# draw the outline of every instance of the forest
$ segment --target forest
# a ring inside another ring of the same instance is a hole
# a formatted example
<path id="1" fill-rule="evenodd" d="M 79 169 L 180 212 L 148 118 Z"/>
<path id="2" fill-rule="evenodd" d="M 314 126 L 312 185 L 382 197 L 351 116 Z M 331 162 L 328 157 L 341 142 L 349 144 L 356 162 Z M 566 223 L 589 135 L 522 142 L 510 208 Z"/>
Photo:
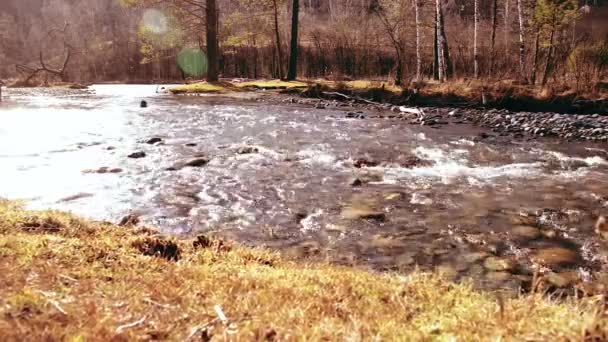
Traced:
<path id="1" fill-rule="evenodd" d="M 441 81 L 452 79 L 514 80 L 523 84 L 564 84 L 581 91 L 604 87 L 608 68 L 608 4 L 605 0 L 416 0 L 98 0 L 87 1 L 64 0 L 4 0 L 0 12 L 0 79 L 17 80 L 24 86 L 58 81 L 83 83 L 104 82 L 166 82 L 206 76 L 226 78 L 288 78 L 345 80 L 364 79 L 390 81 L 399 86 L 433 79 Z M 179 56 L 200 48 L 208 57 L 208 75 L 199 75 L 179 66 Z"/>

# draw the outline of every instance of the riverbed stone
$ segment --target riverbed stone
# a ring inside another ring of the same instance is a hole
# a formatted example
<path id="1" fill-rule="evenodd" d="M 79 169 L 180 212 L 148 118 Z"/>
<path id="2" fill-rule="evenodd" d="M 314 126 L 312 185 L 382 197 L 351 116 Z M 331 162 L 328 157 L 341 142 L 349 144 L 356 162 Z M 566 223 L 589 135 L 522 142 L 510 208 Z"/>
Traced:
<path id="1" fill-rule="evenodd" d="M 374 167 L 379 165 L 380 163 L 377 161 L 366 158 L 358 158 L 353 162 L 353 166 L 356 168 Z"/>
<path id="2" fill-rule="evenodd" d="M 189 167 L 202 167 L 208 164 L 210 160 L 208 158 L 204 157 L 198 157 L 200 158 L 195 158 L 188 161 L 184 164 L 184 166 Z"/>
<path id="3" fill-rule="evenodd" d="M 128 155 L 127 157 L 133 159 L 137 159 L 144 158 L 146 157 L 146 153 L 142 151 L 137 151 L 139 152 L 135 152 Z"/>
<path id="4" fill-rule="evenodd" d="M 346 207 L 342 210 L 342 217 L 349 220 L 365 219 L 368 220 L 380 221 L 381 222 L 386 220 L 386 216 L 384 212 L 375 209 L 370 206 L 367 206 L 363 204 L 359 204 Z"/>
<path id="5" fill-rule="evenodd" d="M 145 141 L 146 144 L 150 144 L 151 145 L 163 142 L 163 139 L 158 137 L 154 137 Z"/>
<path id="6" fill-rule="evenodd" d="M 489 257 L 484 260 L 484 268 L 490 271 L 510 271 L 515 270 L 516 264 L 513 260 L 505 258 L 497 257 Z"/>
<path id="7" fill-rule="evenodd" d="M 255 146 L 243 146 L 239 148 L 237 152 L 239 154 L 250 154 L 259 153 L 259 148 Z"/>
<path id="8" fill-rule="evenodd" d="M 490 272 L 489 272 L 485 275 L 486 279 L 487 279 L 493 282 L 503 282 L 511 278 L 512 277 L 511 273 L 504 271 L 492 271 Z"/>
<path id="9" fill-rule="evenodd" d="M 527 241 L 534 240 L 540 237 L 541 233 L 539 229 L 531 226 L 519 225 L 514 227 L 513 227 L 511 231 L 512 236 L 517 240 L 523 241 Z"/>
<path id="10" fill-rule="evenodd" d="M 471 263 L 475 263 L 479 261 L 483 260 L 489 256 L 489 253 L 481 251 L 479 252 L 473 252 L 463 255 L 463 258 L 466 262 Z"/>
<path id="11" fill-rule="evenodd" d="M 580 256 L 577 252 L 570 249 L 565 248 L 561 247 L 549 247 L 542 249 L 538 250 L 534 255 L 534 260 L 548 267 L 572 266 L 577 264 L 580 260 Z"/>
<path id="12" fill-rule="evenodd" d="M 577 283 L 580 279 L 580 274 L 574 270 L 569 272 L 562 272 L 560 273 L 550 272 L 544 276 L 544 279 L 550 284 L 558 288 L 566 288 L 572 286 Z"/>

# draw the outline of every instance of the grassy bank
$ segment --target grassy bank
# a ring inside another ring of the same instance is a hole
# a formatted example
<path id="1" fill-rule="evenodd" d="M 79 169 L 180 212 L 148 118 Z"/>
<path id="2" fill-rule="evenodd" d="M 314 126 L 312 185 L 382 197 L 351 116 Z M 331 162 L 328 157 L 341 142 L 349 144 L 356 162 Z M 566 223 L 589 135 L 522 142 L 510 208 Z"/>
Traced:
<path id="1" fill-rule="evenodd" d="M 608 329 L 600 314 L 599 298 L 553 302 L 539 295 L 528 295 L 521 298 L 498 300 L 494 294 L 474 292 L 469 286 L 448 283 L 436 275 L 416 274 L 405 277 L 321 264 L 306 264 L 288 261 L 266 250 L 250 249 L 203 237 L 190 240 L 167 240 L 148 230 L 87 221 L 65 213 L 24 211 L 13 202 L 1 201 L 0 209 L 0 341 L 51 340 L 84 341 L 150 339 L 184 340 L 190 337 L 199 340 L 235 338 L 242 340 L 302 340 L 337 339 L 368 340 L 374 338 L 393 340 L 447 340 L 455 336 L 460 340 L 554 340 L 558 337 L 579 340 Z"/>
<path id="2" fill-rule="evenodd" d="M 494 108 L 503 108 L 518 111 L 542 111 L 580 113 L 608 113 L 608 86 L 594 91 L 577 91 L 566 86 L 555 85 L 544 87 L 519 84 L 511 79 L 491 83 L 474 80 L 454 80 L 443 83 L 431 81 L 415 83 L 405 87 L 398 87 L 386 82 L 365 80 L 345 81 L 309 80 L 287 82 L 278 80 L 259 80 L 246 82 L 197 83 L 175 87 L 170 90 L 175 94 L 202 93 L 225 93 L 259 89 L 268 90 L 286 90 L 303 93 L 305 96 L 324 97 L 319 91 L 338 92 L 378 102 L 385 102 L 400 105 L 404 104 L 424 106 L 478 106 L 483 105 Z"/>

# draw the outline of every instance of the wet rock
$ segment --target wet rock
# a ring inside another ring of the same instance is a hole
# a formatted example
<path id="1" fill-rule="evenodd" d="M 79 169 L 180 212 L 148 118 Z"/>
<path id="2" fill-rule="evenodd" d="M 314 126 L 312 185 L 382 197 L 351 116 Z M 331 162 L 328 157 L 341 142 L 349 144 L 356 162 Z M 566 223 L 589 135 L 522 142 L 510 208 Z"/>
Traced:
<path id="1" fill-rule="evenodd" d="M 352 206 L 347 207 L 342 210 L 342 216 L 344 219 L 353 220 L 361 219 L 378 221 L 382 222 L 386 220 L 385 213 L 366 206 L 360 205 Z"/>
<path id="2" fill-rule="evenodd" d="M 143 100 L 140 102 L 140 107 L 143 108 L 147 108 L 148 106 L 147 102 Z"/>
<path id="3" fill-rule="evenodd" d="M 144 158 L 146 157 L 146 153 L 142 151 L 137 151 L 139 152 L 135 152 L 128 155 L 127 157 L 133 159 L 137 159 Z"/>
<path id="4" fill-rule="evenodd" d="M 196 158 L 189 161 L 184 164 L 184 167 L 202 167 L 208 164 L 210 160 L 208 158 L 202 157 L 200 158 Z"/>
<path id="5" fill-rule="evenodd" d="M 122 218 L 118 224 L 120 226 L 136 226 L 140 221 L 139 215 L 135 214 L 130 214 Z"/>
<path id="6" fill-rule="evenodd" d="M 151 145 L 163 142 L 163 139 L 162 139 L 158 137 L 152 137 L 154 138 L 150 138 L 150 139 L 144 142 L 147 144 L 151 144 Z"/>
<path id="7" fill-rule="evenodd" d="M 580 276 L 578 272 L 573 271 L 567 272 L 557 273 L 551 272 L 545 275 L 544 278 L 548 283 L 558 288 L 566 288 L 574 285 L 580 280 Z"/>
<path id="8" fill-rule="evenodd" d="M 197 145 L 197 143 L 186 143 L 185 146 L 190 147 L 196 147 Z"/>
<path id="9" fill-rule="evenodd" d="M 349 112 L 346 114 L 346 118 L 352 118 L 361 119 L 365 119 L 366 117 L 366 115 L 362 112 Z"/>
<path id="10" fill-rule="evenodd" d="M 483 260 L 489 256 L 490 255 L 486 252 L 472 252 L 464 255 L 463 258 L 466 262 L 471 263 L 475 263 L 479 261 Z"/>
<path id="11" fill-rule="evenodd" d="M 608 239 L 608 221 L 605 216 L 600 216 L 597 221 L 595 225 L 595 233 L 602 237 L 606 239 Z"/>
<path id="12" fill-rule="evenodd" d="M 248 154 L 259 153 L 259 148 L 258 148 L 254 146 L 243 146 L 238 149 L 237 153 L 242 155 L 244 154 Z"/>
<path id="13" fill-rule="evenodd" d="M 573 266 L 580 262 L 580 258 L 579 254 L 575 251 L 561 247 L 550 247 L 543 249 L 539 250 L 535 253 L 534 258 L 535 261 L 544 265 L 551 268 L 555 267 L 566 266 Z"/>
<path id="14" fill-rule="evenodd" d="M 413 169 L 411 168 L 425 167 L 429 167 L 435 164 L 433 163 L 435 162 L 431 161 L 422 159 L 416 156 L 407 156 L 404 160 L 400 162 L 400 166 L 404 168 Z"/>
<path id="15" fill-rule="evenodd" d="M 106 167 L 102 167 L 98 169 L 90 169 L 84 170 L 81 172 L 86 173 L 106 174 L 111 173 L 109 174 L 121 173 L 123 170 L 119 168 L 112 168 Z"/>
<path id="16" fill-rule="evenodd" d="M 401 198 L 402 196 L 402 194 L 400 193 L 388 193 L 390 194 L 386 194 L 384 197 L 385 200 L 390 201 Z"/>
<path id="17" fill-rule="evenodd" d="M 359 158 L 354 161 L 353 165 L 355 168 L 374 167 L 378 166 L 380 163 L 376 161 L 363 158 Z"/>
<path id="18" fill-rule="evenodd" d="M 116 149 L 117 148 L 113 146 L 110 146 L 106 147 L 107 152 L 108 151 L 111 151 Z"/>
<path id="19" fill-rule="evenodd" d="M 349 185 L 355 187 L 359 187 L 363 185 L 363 181 L 359 178 L 354 178 L 349 181 Z"/>
<path id="20" fill-rule="evenodd" d="M 543 236 L 546 238 L 552 239 L 556 237 L 557 237 L 557 232 L 554 230 L 548 229 L 546 229 L 541 231 L 542 236 Z"/>
<path id="21" fill-rule="evenodd" d="M 489 281 L 496 282 L 503 282 L 510 279 L 512 276 L 512 274 L 508 272 L 502 271 L 491 271 L 493 272 L 488 272 L 485 276 Z"/>
<path id="22" fill-rule="evenodd" d="M 519 226 L 515 226 L 510 232 L 515 239 L 519 241 L 528 241 L 538 239 L 541 235 L 541 233 L 539 229 L 534 227 L 521 225 Z"/>
<path id="23" fill-rule="evenodd" d="M 90 193 L 86 193 L 82 192 L 84 193 L 80 193 L 73 195 L 65 197 L 59 200 L 59 202 L 69 202 L 84 198 L 91 197 L 95 196 L 94 195 Z"/>
<path id="24" fill-rule="evenodd" d="M 510 271 L 515 270 L 516 264 L 513 260 L 505 258 L 495 257 L 489 257 L 484 260 L 484 268 L 490 271 Z"/>

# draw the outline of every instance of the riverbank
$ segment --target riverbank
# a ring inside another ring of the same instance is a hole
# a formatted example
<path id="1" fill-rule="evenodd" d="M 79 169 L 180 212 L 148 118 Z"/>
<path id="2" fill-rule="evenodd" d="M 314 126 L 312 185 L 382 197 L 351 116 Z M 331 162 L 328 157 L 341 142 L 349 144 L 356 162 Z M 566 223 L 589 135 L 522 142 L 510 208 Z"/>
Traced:
<path id="1" fill-rule="evenodd" d="M 442 83 L 432 81 L 416 83 L 406 87 L 398 87 L 385 82 L 360 80 L 352 81 L 307 80 L 287 82 L 276 80 L 255 80 L 257 81 L 232 82 L 228 81 L 212 84 L 204 82 L 175 87 L 170 90 L 177 94 L 212 93 L 257 89 L 270 90 L 286 90 L 290 93 L 298 93 L 306 97 L 326 97 L 329 92 L 335 98 L 335 93 L 381 103 L 427 107 L 461 107 L 465 108 L 478 107 L 501 109 L 513 111 L 568 113 L 581 114 L 608 114 L 608 87 L 603 87 L 594 91 L 578 91 L 565 87 L 546 87 L 522 85 L 510 80 L 489 83 L 473 80 L 458 80 Z"/>
<path id="2" fill-rule="evenodd" d="M 568 299 L 559 303 L 537 294 L 508 299 L 492 293 L 476 292 L 466 285 L 456 285 L 443 280 L 437 275 L 415 273 L 407 277 L 390 274 L 379 274 L 351 268 L 290 261 L 264 249 L 251 249 L 203 236 L 186 240 L 177 240 L 159 236 L 153 230 L 131 226 L 132 220 L 124 220 L 124 226 L 87 221 L 66 213 L 26 211 L 13 202 L 1 201 L 0 206 L 0 296 L 0 340 L 41 339 L 74 340 L 142 339 L 194 340 L 231 337 L 248 340 L 319 339 L 358 339 L 419 340 L 456 338 L 460 340 L 525 339 L 543 340 L 560 338 L 581 340 L 608 333 L 602 297 Z"/>

